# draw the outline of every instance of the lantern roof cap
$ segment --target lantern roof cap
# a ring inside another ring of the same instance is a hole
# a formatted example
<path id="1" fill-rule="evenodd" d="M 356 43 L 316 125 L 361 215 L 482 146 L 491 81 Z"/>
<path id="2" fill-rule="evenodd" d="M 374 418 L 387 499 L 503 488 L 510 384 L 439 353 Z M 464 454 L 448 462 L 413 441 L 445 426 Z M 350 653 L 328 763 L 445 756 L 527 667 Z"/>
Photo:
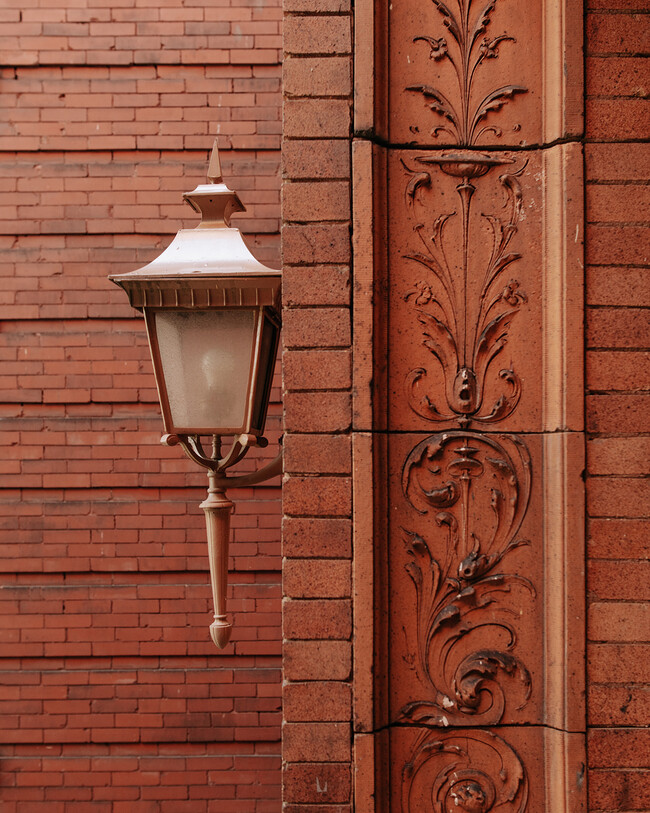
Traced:
<path id="1" fill-rule="evenodd" d="M 224 300 L 242 300 L 242 290 L 247 292 L 240 304 L 248 304 L 251 297 L 260 305 L 279 305 L 280 279 L 281 272 L 264 265 L 253 256 L 244 242 L 239 230 L 230 226 L 230 215 L 246 210 L 236 192 L 229 189 L 223 182 L 217 144 L 215 140 L 208 169 L 208 183 L 200 185 L 182 197 L 203 217 L 201 223 L 193 229 L 181 229 L 167 248 L 151 262 L 141 268 L 126 274 L 113 274 L 108 278 L 126 291 L 133 307 L 140 308 L 148 305 L 194 307 L 196 299 L 192 291 L 213 291 L 215 305 L 228 304 Z"/>

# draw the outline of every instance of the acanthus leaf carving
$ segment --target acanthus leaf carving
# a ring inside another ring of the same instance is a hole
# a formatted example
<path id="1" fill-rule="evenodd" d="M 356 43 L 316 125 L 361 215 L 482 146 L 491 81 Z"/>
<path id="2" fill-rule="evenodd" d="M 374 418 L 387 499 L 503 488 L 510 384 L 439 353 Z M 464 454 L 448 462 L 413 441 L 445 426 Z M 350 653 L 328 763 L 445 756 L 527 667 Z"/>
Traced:
<path id="1" fill-rule="evenodd" d="M 413 449 L 403 466 L 402 491 L 413 508 L 421 515 L 433 510 L 436 524 L 441 530 L 435 548 L 440 558 L 433 556 L 431 545 L 421 534 L 404 529 L 404 541 L 408 558 L 405 568 L 416 590 L 417 656 L 413 665 L 428 693 L 424 698 L 407 703 L 401 710 L 402 719 L 426 725 L 493 725 L 501 721 L 507 704 L 504 682 L 508 682 L 516 709 L 523 708 L 531 693 L 531 675 L 516 654 L 518 614 L 512 609 L 514 597 L 521 605 L 526 595 L 534 599 L 535 589 L 528 578 L 496 569 L 513 549 L 530 543 L 518 535 L 530 499 L 531 467 L 529 452 L 517 435 L 485 436 L 477 433 L 454 430 L 426 438 Z M 513 600 L 505 600 L 512 593 Z"/>
<path id="2" fill-rule="evenodd" d="M 470 421 L 491 422 L 502 420 L 515 410 L 521 395 L 521 380 L 512 367 L 498 370 L 498 379 L 508 386 L 493 403 L 484 408 L 484 392 L 491 365 L 507 344 L 513 320 L 528 299 L 516 278 L 504 278 L 505 273 L 522 255 L 509 247 L 522 217 L 522 192 L 519 178 L 527 165 L 501 175 L 499 179 L 505 195 L 506 218 L 483 213 L 482 217 L 489 226 L 492 241 L 476 303 L 470 301 L 469 234 L 472 199 L 476 187 L 470 181 L 492 166 L 511 162 L 510 158 L 485 156 L 485 162 L 476 154 L 455 153 L 451 162 L 448 155 L 428 155 L 417 158 L 418 163 L 438 164 L 445 173 L 462 177 L 456 188 L 460 198 L 462 223 L 460 268 L 456 270 L 450 262 L 445 228 L 454 212 L 442 214 L 435 218 L 429 230 L 423 222 L 417 222 L 414 229 L 425 251 L 404 254 L 404 258 L 419 264 L 430 272 L 431 278 L 418 280 L 403 296 L 406 301 L 412 299 L 417 308 L 415 316 L 422 327 L 423 344 L 441 366 L 445 383 L 446 410 L 433 404 L 425 388 L 428 371 L 425 367 L 417 367 L 408 374 L 405 384 L 407 401 L 416 414 L 429 421 L 459 420 L 462 427 Z M 432 185 L 402 160 L 402 164 L 411 177 L 407 189 L 409 208 L 415 207 L 421 189 Z"/>

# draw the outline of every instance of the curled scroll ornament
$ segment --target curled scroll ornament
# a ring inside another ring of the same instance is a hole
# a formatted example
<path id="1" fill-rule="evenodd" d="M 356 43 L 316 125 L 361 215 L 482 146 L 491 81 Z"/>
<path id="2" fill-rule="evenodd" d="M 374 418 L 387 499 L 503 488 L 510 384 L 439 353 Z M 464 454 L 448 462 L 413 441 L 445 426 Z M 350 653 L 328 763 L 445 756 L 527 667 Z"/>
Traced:
<path id="1" fill-rule="evenodd" d="M 528 799 L 528 781 L 524 767 L 516 751 L 500 737 L 489 731 L 474 731 L 464 734 L 424 730 L 415 741 L 409 758 L 402 770 L 402 813 L 413 813 L 427 810 L 433 813 L 486 813 L 506 810 L 510 813 L 524 813 Z"/>
<path id="2" fill-rule="evenodd" d="M 415 588 L 417 644 L 407 658 L 428 690 L 426 697 L 407 703 L 401 710 L 402 720 L 426 725 L 495 725 L 503 718 L 507 694 L 519 709 L 525 705 L 531 693 L 531 675 L 516 654 L 519 613 L 513 610 L 512 593 L 520 605 L 536 595 L 530 579 L 506 571 L 505 561 L 511 551 L 530 542 L 518 535 L 530 500 L 531 460 L 525 444 L 515 435 L 490 436 L 468 431 L 453 430 L 428 437 L 413 449 L 403 466 L 402 487 L 406 499 L 420 515 L 432 511 L 439 531 L 434 546 L 420 534 L 403 528 L 408 561 L 404 566 Z M 432 548 L 443 554 L 437 559 L 432 552 Z"/>

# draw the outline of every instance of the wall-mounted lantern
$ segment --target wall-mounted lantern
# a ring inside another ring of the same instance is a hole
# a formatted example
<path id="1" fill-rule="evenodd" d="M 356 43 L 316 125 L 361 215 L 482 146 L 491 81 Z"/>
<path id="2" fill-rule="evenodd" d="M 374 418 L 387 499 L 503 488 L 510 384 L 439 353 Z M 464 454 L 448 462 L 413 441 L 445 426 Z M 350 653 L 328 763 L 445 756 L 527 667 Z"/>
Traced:
<path id="1" fill-rule="evenodd" d="M 208 182 L 183 197 L 203 218 L 197 228 L 180 230 L 168 248 L 147 266 L 125 275 L 114 275 L 109 278 L 125 290 L 132 306 L 144 314 L 165 430 L 162 443 L 180 446 L 192 460 L 208 469 L 209 483 L 208 497 L 201 505 L 206 515 L 211 580 L 214 604 L 214 620 L 210 628 L 212 639 L 220 649 L 228 644 L 232 626 L 226 615 L 227 570 L 230 515 L 233 505 L 226 495 L 226 487 L 252 485 L 281 473 L 281 455 L 258 471 L 247 475 L 227 476 L 227 470 L 241 460 L 251 447 L 268 445 L 263 435 L 278 344 L 280 324 L 279 309 L 281 272 L 262 265 L 249 252 L 238 230 L 229 226 L 230 216 L 245 209 L 238 196 L 223 183 L 216 142 L 208 168 Z M 232 438 L 226 453 L 222 449 L 223 438 Z"/>

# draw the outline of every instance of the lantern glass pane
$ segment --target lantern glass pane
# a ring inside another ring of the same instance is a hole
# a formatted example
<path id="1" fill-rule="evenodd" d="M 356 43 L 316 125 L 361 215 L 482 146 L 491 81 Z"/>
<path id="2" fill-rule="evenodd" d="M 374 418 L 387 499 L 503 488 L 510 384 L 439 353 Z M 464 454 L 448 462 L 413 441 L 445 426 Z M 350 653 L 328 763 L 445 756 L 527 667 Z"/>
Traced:
<path id="1" fill-rule="evenodd" d="M 252 308 L 227 310 L 183 311 L 158 311 L 155 315 L 156 333 L 172 421 L 175 429 L 239 429 L 244 423 L 248 399 L 251 362 L 255 331 L 255 312 Z"/>

